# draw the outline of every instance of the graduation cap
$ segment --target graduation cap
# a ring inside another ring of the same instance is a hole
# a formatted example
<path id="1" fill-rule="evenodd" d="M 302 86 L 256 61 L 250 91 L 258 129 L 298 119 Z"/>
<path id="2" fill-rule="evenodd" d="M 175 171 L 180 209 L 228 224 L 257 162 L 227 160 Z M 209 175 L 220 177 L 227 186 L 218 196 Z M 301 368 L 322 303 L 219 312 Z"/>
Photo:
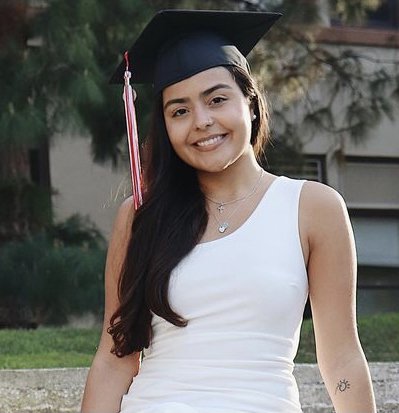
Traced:
<path id="1" fill-rule="evenodd" d="M 157 13 L 144 29 L 131 48 L 125 54 L 124 58 L 110 79 L 110 83 L 120 83 L 125 84 L 124 95 L 131 164 L 133 192 L 136 210 L 142 201 L 141 188 L 141 169 L 138 154 L 138 142 L 132 93 L 130 83 L 148 83 L 153 84 L 155 94 L 159 93 L 166 87 L 208 69 L 219 66 L 238 66 L 249 72 L 249 68 L 246 57 L 260 39 L 282 15 L 278 13 L 262 12 L 217 11 L 182 10 L 162 10 Z"/>
<path id="2" fill-rule="evenodd" d="M 153 83 L 155 93 L 159 92 L 167 86 L 177 82 L 209 68 L 224 65 L 236 65 L 247 68 L 246 57 L 260 39 L 282 15 L 278 13 L 260 12 L 216 11 L 182 10 L 164 10 L 157 13 L 144 29 L 128 52 L 129 64 L 132 72 L 131 83 Z M 124 83 L 125 61 L 122 61 L 111 78 L 110 83 Z"/>

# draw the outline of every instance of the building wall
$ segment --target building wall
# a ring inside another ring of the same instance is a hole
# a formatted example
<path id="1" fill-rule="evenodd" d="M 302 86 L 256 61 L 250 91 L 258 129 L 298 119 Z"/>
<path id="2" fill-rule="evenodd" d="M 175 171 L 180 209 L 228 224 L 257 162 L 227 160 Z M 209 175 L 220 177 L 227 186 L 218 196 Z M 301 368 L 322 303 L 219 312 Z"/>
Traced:
<path id="1" fill-rule="evenodd" d="M 304 153 L 324 159 L 325 171 L 325 182 L 339 191 L 343 196 L 347 205 L 355 237 L 358 263 L 358 313 L 365 314 L 386 311 L 399 311 L 399 106 L 395 104 L 395 121 L 384 118 L 379 125 L 369 131 L 369 136 L 359 143 L 355 143 L 347 137 L 343 136 L 334 139 L 321 134 L 309 142 L 305 138 Z M 357 45 L 351 46 L 347 37 L 339 46 L 334 41 L 330 48 L 346 47 L 372 59 L 364 61 L 365 68 L 370 71 L 384 68 L 389 71 L 396 70 L 394 65 L 385 62 L 393 61 L 399 63 L 397 31 L 393 37 L 396 41 L 392 48 L 382 44 L 384 33 L 380 32 L 374 35 L 363 28 L 365 44 L 361 45 L 361 29 L 356 29 Z M 346 108 L 343 101 L 338 109 Z M 351 31 L 344 29 L 346 37 Z M 337 39 L 343 41 L 339 33 Z M 315 92 L 322 95 L 322 91 L 318 90 Z"/>
<path id="2" fill-rule="evenodd" d="M 83 137 L 62 136 L 56 138 L 50 150 L 50 164 L 51 184 L 56 193 L 53 198 L 54 211 L 56 220 L 63 220 L 76 213 L 87 216 L 97 225 L 104 235 L 108 238 L 112 228 L 114 217 L 120 204 L 129 194 L 129 173 L 127 165 L 122 166 L 119 170 L 115 170 L 109 165 L 100 165 L 93 163 L 90 151 L 90 140 Z"/>

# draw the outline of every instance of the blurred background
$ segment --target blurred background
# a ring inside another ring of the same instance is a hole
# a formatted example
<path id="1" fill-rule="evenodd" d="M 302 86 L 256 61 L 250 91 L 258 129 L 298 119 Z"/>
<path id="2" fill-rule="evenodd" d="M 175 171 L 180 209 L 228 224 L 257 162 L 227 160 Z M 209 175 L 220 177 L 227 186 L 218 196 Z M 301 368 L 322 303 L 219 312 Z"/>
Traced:
<path id="1" fill-rule="evenodd" d="M 293 2 L 281 0 L 224 1 L 56 0 L 41 1 L 0 0 L 0 327 L 6 328 L 60 325 L 84 319 L 89 325 L 98 323 L 102 316 L 103 296 L 103 272 L 106 246 L 115 213 L 121 201 L 129 195 L 129 177 L 122 95 L 121 87 L 107 84 L 122 56 L 157 9 L 169 8 L 279 11 L 285 15 L 249 56 L 253 72 L 266 93 L 272 112 L 272 133 L 262 165 L 273 173 L 322 182 L 338 190 L 346 201 L 356 239 L 358 262 L 358 312 L 360 316 L 399 312 L 399 2 L 395 0 L 305 0 Z M 151 104 L 151 89 L 137 85 L 137 107 L 140 138 L 144 141 Z"/>

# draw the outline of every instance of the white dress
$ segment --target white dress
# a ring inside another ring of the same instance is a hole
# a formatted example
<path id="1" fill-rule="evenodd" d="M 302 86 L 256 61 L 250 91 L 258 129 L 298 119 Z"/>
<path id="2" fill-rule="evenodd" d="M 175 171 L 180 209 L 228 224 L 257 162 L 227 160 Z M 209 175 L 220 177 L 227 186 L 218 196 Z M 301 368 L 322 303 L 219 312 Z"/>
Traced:
<path id="1" fill-rule="evenodd" d="M 297 386 L 293 373 L 294 359 L 297 351 L 304 307 L 308 296 L 308 283 L 298 229 L 298 209 L 300 192 L 304 181 L 281 176 L 273 182 L 252 214 L 240 228 L 223 238 L 198 245 L 172 272 L 169 287 L 169 297 L 172 308 L 189 321 L 187 327 L 177 327 L 154 314 L 152 322 L 154 335 L 152 345 L 146 349 L 139 373 L 134 379 L 126 395 L 122 399 L 120 413 L 302 413 Z"/>

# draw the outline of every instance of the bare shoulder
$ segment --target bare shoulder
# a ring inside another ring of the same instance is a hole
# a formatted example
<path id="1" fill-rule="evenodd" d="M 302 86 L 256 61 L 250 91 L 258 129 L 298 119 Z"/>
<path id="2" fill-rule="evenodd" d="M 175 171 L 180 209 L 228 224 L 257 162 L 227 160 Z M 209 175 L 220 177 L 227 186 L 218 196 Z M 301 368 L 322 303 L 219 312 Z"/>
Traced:
<path id="1" fill-rule="evenodd" d="M 305 206 L 309 208 L 316 210 L 321 207 L 330 209 L 346 207 L 345 202 L 342 196 L 338 191 L 331 187 L 325 184 L 319 182 L 313 181 L 306 181 L 303 187 L 301 197 Z"/>
<path id="2" fill-rule="evenodd" d="M 133 197 L 130 196 L 123 201 L 119 207 L 115 218 L 113 227 L 112 231 L 111 240 L 117 238 L 125 238 L 130 232 L 132 225 L 134 217 L 134 208 Z"/>
<path id="3" fill-rule="evenodd" d="M 134 206 L 133 197 L 131 196 L 127 198 L 121 203 L 121 204 L 116 215 L 114 227 L 119 228 L 117 229 L 122 229 L 121 226 L 124 227 L 128 226 L 130 227 L 133 221 L 134 217 L 134 211 L 135 213 Z"/>
<path id="4" fill-rule="evenodd" d="M 122 263 L 131 234 L 131 229 L 134 217 L 134 204 L 131 196 L 123 201 L 118 210 L 115 218 L 109 244 L 107 262 L 107 269 L 112 266 L 113 270 L 111 272 L 114 276 L 120 272 L 120 268 Z"/>
<path id="5" fill-rule="evenodd" d="M 341 194 L 333 188 L 325 184 L 313 181 L 305 181 L 301 194 L 301 218 L 308 237 L 309 245 L 313 241 L 318 240 L 324 236 L 327 231 L 330 232 L 347 226 L 349 221 L 347 209 L 345 201 Z"/>

